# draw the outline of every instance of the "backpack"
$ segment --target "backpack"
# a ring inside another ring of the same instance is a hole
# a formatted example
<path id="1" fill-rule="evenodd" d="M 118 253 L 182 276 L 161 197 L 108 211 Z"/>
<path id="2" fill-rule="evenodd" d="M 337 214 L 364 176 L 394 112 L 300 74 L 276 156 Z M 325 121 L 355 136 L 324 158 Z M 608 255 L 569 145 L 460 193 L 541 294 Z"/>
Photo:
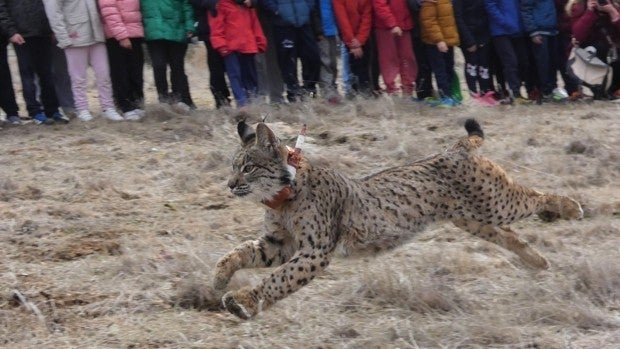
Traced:
<path id="1" fill-rule="evenodd" d="M 586 48 L 574 47 L 571 51 L 567 63 L 567 71 L 569 75 L 576 79 L 578 83 L 589 88 L 593 92 L 595 97 L 604 97 L 611 84 L 613 71 L 611 67 L 596 56 L 596 49 L 590 46 Z"/>

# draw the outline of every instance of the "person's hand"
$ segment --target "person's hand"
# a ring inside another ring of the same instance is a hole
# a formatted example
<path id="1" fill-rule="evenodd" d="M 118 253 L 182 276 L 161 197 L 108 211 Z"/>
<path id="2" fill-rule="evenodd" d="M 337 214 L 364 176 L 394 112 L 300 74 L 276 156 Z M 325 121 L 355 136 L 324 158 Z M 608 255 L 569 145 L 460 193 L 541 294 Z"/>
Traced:
<path id="1" fill-rule="evenodd" d="M 467 51 L 471 53 L 476 52 L 477 48 L 477 45 L 473 44 L 475 45 L 473 45 L 469 47 L 467 47 Z"/>
<path id="2" fill-rule="evenodd" d="M 361 47 L 357 47 L 355 48 L 351 48 L 351 50 L 350 51 L 353 56 L 358 59 L 362 57 L 363 55 L 363 49 Z"/>
<path id="3" fill-rule="evenodd" d="M 593 11 L 597 8 L 598 2 L 597 4 L 597 0 L 588 0 L 587 3 L 587 9 L 591 11 Z"/>
<path id="4" fill-rule="evenodd" d="M 129 50 L 132 49 L 132 44 L 129 38 L 126 38 L 119 41 L 119 45 L 124 48 Z"/>
<path id="5" fill-rule="evenodd" d="M 353 38 L 351 41 L 351 45 L 350 46 L 355 48 L 360 47 L 362 46 L 358 39 L 357 38 Z"/>
<path id="6" fill-rule="evenodd" d="M 11 43 L 18 45 L 21 45 L 25 43 L 26 42 L 22 36 L 18 33 L 16 33 L 9 39 Z"/>
<path id="7" fill-rule="evenodd" d="M 252 6 L 252 1 L 250 0 L 246 0 L 242 3 L 247 7 L 248 7 L 248 8 Z"/>
<path id="8" fill-rule="evenodd" d="M 612 20 L 617 20 L 618 16 L 619 16 L 618 11 L 615 6 L 612 3 L 608 2 L 604 5 L 596 4 L 597 8 L 598 11 L 603 12 L 608 14 Z"/>
<path id="9" fill-rule="evenodd" d="M 537 45 L 541 45 L 543 43 L 542 36 L 540 35 L 536 35 L 531 38 L 531 39 L 533 43 Z"/>
<path id="10" fill-rule="evenodd" d="M 401 28 L 397 26 L 393 28 L 392 27 L 391 32 L 392 34 L 397 36 L 401 36 L 402 34 L 403 33 Z"/>
<path id="11" fill-rule="evenodd" d="M 192 31 L 188 31 L 187 33 L 186 31 L 186 36 L 187 38 L 191 38 L 193 36 L 193 32 Z"/>
<path id="12" fill-rule="evenodd" d="M 448 52 L 448 48 L 447 44 L 443 41 L 440 42 L 436 44 L 436 45 L 439 51 L 443 53 Z"/>

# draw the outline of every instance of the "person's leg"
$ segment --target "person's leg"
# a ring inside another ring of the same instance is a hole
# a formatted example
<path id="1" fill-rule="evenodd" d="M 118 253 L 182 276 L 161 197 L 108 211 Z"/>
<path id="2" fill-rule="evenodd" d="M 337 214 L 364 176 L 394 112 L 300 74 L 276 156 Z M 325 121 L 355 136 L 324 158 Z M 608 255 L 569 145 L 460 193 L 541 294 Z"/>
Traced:
<path id="1" fill-rule="evenodd" d="M 240 53 L 236 52 L 233 52 L 228 55 L 224 57 L 224 59 L 226 66 L 226 72 L 236 103 L 237 107 L 242 107 L 248 104 L 248 97 L 243 85 L 241 73 L 241 69 L 239 57 Z"/>
<path id="2" fill-rule="evenodd" d="M 536 71 L 532 69 L 532 58 L 530 54 L 529 43 L 531 39 L 524 37 L 519 37 L 517 38 L 513 38 L 511 39 L 513 51 L 516 55 L 518 74 L 520 82 L 524 82 L 527 89 L 531 91 L 533 87 L 539 85 L 538 77 L 532 72 Z"/>
<path id="3" fill-rule="evenodd" d="M 305 90 L 316 94 L 316 86 L 320 79 L 321 69 L 321 56 L 318 44 L 312 27 L 308 24 L 296 29 L 297 33 L 297 50 L 302 66 L 302 74 L 304 78 L 304 88 Z"/>
<path id="4" fill-rule="evenodd" d="M 510 38 L 506 36 L 498 36 L 493 38 L 493 44 L 502 67 L 503 75 L 507 82 L 510 90 L 514 97 L 520 97 L 521 79 L 519 75 L 519 67 L 517 59 L 517 55 L 514 50 L 512 42 Z"/>
<path id="5" fill-rule="evenodd" d="M 350 74 L 352 83 L 351 87 L 358 93 L 365 97 L 369 97 L 372 92 L 370 80 L 370 75 L 369 58 L 370 54 L 369 49 L 369 45 L 367 42 L 362 48 L 363 54 L 359 59 L 350 54 L 348 55 L 349 59 Z"/>
<path id="6" fill-rule="evenodd" d="M 405 30 L 401 36 L 395 38 L 399 60 L 399 69 L 401 80 L 401 87 L 403 96 L 411 97 L 415 86 L 415 81 L 418 71 L 417 62 L 416 62 L 412 46 L 411 31 Z"/>
<path id="7" fill-rule="evenodd" d="M 89 46 L 90 62 L 94 72 L 100 105 L 103 111 L 115 108 L 112 92 L 112 85 L 110 77 L 110 71 L 107 51 L 104 43 L 96 43 L 96 44 Z"/>
<path id="8" fill-rule="evenodd" d="M 67 63 L 68 70 L 71 80 L 71 86 L 77 112 L 88 111 L 89 109 L 87 93 L 87 72 L 89 57 L 89 47 L 68 47 L 64 49 Z"/>
<path id="9" fill-rule="evenodd" d="M 351 76 L 350 59 L 351 61 L 349 50 L 347 46 L 342 42 L 340 42 L 340 59 L 342 63 L 342 73 L 341 71 L 342 76 L 341 78 L 345 95 L 346 96 L 350 95 L 352 85 Z"/>
<path id="10" fill-rule="evenodd" d="M 22 88 L 22 94 L 29 116 L 32 117 L 42 112 L 42 106 L 38 99 L 38 88 L 35 79 L 36 79 L 34 65 L 30 47 L 33 43 L 28 41 L 21 45 L 13 45 L 17 58 Z"/>
<path id="11" fill-rule="evenodd" d="M 483 94 L 493 90 L 493 86 L 492 82 L 490 64 L 490 50 L 489 52 L 490 45 L 486 44 L 478 47 L 475 53 L 475 60 L 477 67 L 477 80 L 480 89 L 480 93 Z"/>
<path id="12" fill-rule="evenodd" d="M 33 69 L 38 77 L 38 79 L 40 90 L 40 100 L 47 117 L 51 117 L 59 112 L 59 105 L 53 82 L 52 69 L 50 58 L 52 50 L 52 43 L 50 37 L 32 37 L 27 39 L 30 43 L 29 50 Z"/>
<path id="13" fill-rule="evenodd" d="M 450 76 L 447 71 L 448 67 L 446 65 L 447 60 L 445 56 L 446 54 L 439 51 L 435 45 L 426 45 L 426 51 L 428 56 L 432 71 L 435 77 L 436 82 L 439 92 L 442 97 L 451 97 L 451 93 Z"/>
<path id="14" fill-rule="evenodd" d="M 153 40 L 146 42 L 151 61 L 156 88 L 158 95 L 159 103 L 169 103 L 170 100 L 167 77 L 167 67 L 168 63 L 165 40 Z"/>
<path id="15" fill-rule="evenodd" d="M 131 38 L 132 48 L 128 54 L 129 76 L 129 100 L 135 110 L 137 108 L 139 109 L 143 107 L 144 101 L 144 77 L 143 79 L 144 62 L 143 39 L 139 38 Z"/>
<path id="16" fill-rule="evenodd" d="M 574 93 L 578 91 L 578 84 L 576 80 L 571 76 L 567 72 L 567 66 L 568 56 L 570 51 L 570 47 L 572 47 L 572 38 L 570 33 L 560 33 L 557 39 L 556 50 L 554 55 L 556 58 L 556 66 L 560 73 L 564 82 L 564 86 L 569 96 Z"/>
<path id="17" fill-rule="evenodd" d="M 71 80 L 68 71 L 65 52 L 54 44 L 52 44 L 51 55 L 53 80 L 56 94 L 59 104 L 65 114 L 70 114 L 75 113 L 75 105 L 71 88 Z"/>
<path id="18" fill-rule="evenodd" d="M 192 108 L 196 108 L 191 97 L 188 78 L 185 72 L 185 58 L 188 46 L 186 43 L 171 42 L 168 42 L 170 57 L 171 80 L 172 90 L 173 94 L 180 98 L 180 102 L 184 103 Z"/>
<path id="19" fill-rule="evenodd" d="M 469 91 L 470 95 L 481 93 L 485 93 L 480 85 L 480 91 L 478 90 L 478 86 L 479 76 L 478 78 L 479 71 L 478 58 L 479 56 L 477 51 L 471 52 L 462 47 L 461 49 L 464 59 L 465 63 L 464 68 L 464 74 L 465 78 Z"/>
<path id="20" fill-rule="evenodd" d="M 241 54 L 240 57 L 241 68 L 243 85 L 246 91 L 251 103 L 253 99 L 257 98 L 258 88 L 258 83 L 255 63 L 254 54 Z"/>
<path id="21" fill-rule="evenodd" d="M 121 111 L 125 113 L 135 109 L 129 99 L 129 78 L 130 68 L 127 57 L 129 54 L 128 50 L 120 46 L 119 42 L 115 39 L 108 39 L 106 42 L 106 46 L 109 59 L 110 71 L 110 75 L 113 91 L 114 100 Z"/>
<path id="22" fill-rule="evenodd" d="M 418 68 L 418 72 L 416 78 L 416 96 L 419 100 L 433 96 L 432 75 L 432 71 L 426 51 L 425 45 L 419 36 L 412 35 L 412 45 L 416 59 L 416 61 Z"/>
<path id="23" fill-rule="evenodd" d="M 18 106 L 16 102 L 14 89 L 12 83 L 12 79 L 8 61 L 7 42 L 0 38 L 0 108 L 2 108 L 7 115 L 7 117 L 18 115 Z"/>
<path id="24" fill-rule="evenodd" d="M 275 43 L 277 51 L 278 64 L 281 72 L 282 77 L 286 85 L 288 102 L 295 102 L 300 94 L 300 89 L 297 74 L 297 48 L 295 44 L 294 28 L 287 26 L 273 26 Z"/>
<path id="25" fill-rule="evenodd" d="M 336 38 L 332 36 L 333 37 L 325 37 L 318 42 L 320 53 L 321 66 L 320 69 L 320 87 L 324 98 L 331 99 L 337 98 L 338 94 L 336 90 L 337 64 L 336 51 L 337 49 Z"/>
<path id="26" fill-rule="evenodd" d="M 370 79 L 373 90 L 378 96 L 381 92 L 381 88 L 379 83 L 380 69 L 378 47 L 375 34 L 372 30 L 368 39 L 369 49 L 370 75 Z"/>
<path id="27" fill-rule="evenodd" d="M 211 42 L 208 39 L 204 41 L 207 52 L 207 62 L 209 70 L 209 78 L 210 88 L 216 104 L 216 108 L 230 105 L 230 92 L 225 77 L 225 67 L 224 58 L 212 46 Z"/>
<path id="28" fill-rule="evenodd" d="M 545 96 L 550 95 L 553 89 L 550 79 L 549 80 L 550 76 L 549 72 L 551 67 L 550 64 L 549 43 L 548 36 L 544 35 L 540 35 L 542 43 L 538 44 L 532 44 L 531 48 L 534 59 L 535 66 L 541 92 Z"/>
<path id="29" fill-rule="evenodd" d="M 382 29 L 375 29 L 375 33 L 378 53 L 379 65 L 382 77 L 386 86 L 386 91 L 391 94 L 396 93 L 396 89 L 395 80 L 399 72 L 399 63 L 396 43 L 393 35 L 390 30 Z"/>
<path id="30" fill-rule="evenodd" d="M 268 43 L 267 48 L 265 53 L 261 55 L 265 61 L 261 69 L 264 69 L 264 76 L 261 77 L 257 66 L 259 89 L 264 90 L 260 94 L 264 94 L 269 96 L 270 103 L 283 103 L 284 82 L 278 61 L 277 44 L 274 35 L 274 28 L 270 21 L 270 16 L 265 14 L 264 11 L 259 11 L 258 15 L 263 31 Z M 260 59 L 255 62 L 260 62 Z"/>

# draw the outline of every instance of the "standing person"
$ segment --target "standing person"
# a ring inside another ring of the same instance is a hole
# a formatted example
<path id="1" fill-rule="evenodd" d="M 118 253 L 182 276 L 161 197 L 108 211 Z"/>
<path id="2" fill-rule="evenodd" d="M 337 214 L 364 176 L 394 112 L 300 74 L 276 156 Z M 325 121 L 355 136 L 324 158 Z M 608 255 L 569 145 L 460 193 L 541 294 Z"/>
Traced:
<path id="1" fill-rule="evenodd" d="M 8 41 L 6 35 L 0 26 L 0 107 L 7 115 L 6 121 L 11 124 L 15 125 L 19 125 L 22 123 L 18 113 L 18 106 L 16 102 L 14 89 L 13 88 L 11 74 L 8 62 L 7 49 Z"/>
<path id="2" fill-rule="evenodd" d="M 209 79 L 210 89 L 215 101 L 216 109 L 228 106 L 230 106 L 230 92 L 225 77 L 225 65 L 223 57 L 213 47 L 210 38 L 210 29 L 207 14 L 209 11 L 214 17 L 216 14 L 216 5 L 219 0 L 190 0 L 193 8 L 195 20 L 197 24 L 195 33 L 200 41 L 203 41 L 206 48 L 207 58 L 207 63 L 209 70 Z"/>
<path id="3" fill-rule="evenodd" d="M 73 95 L 78 118 L 83 121 L 91 121 L 93 117 L 89 109 L 87 90 L 87 70 L 89 65 L 94 69 L 100 105 L 102 110 L 102 115 L 106 118 L 113 121 L 124 120 L 115 109 L 112 93 L 108 59 L 103 28 L 97 5 L 96 0 L 44 0 L 45 9 L 59 46 L 64 49 L 71 81 Z"/>
<path id="4" fill-rule="evenodd" d="M 417 74 L 417 65 L 413 51 L 411 36 L 411 30 L 414 25 L 412 17 L 406 0 L 373 0 L 374 18 L 374 24 L 379 63 L 379 68 L 385 84 L 387 93 L 392 94 L 399 93 L 396 84 L 396 78 L 400 75 L 401 88 L 403 97 L 412 95 Z"/>
<path id="5" fill-rule="evenodd" d="M 520 10 L 519 0 L 485 0 L 485 5 L 489 20 L 489 25 L 493 44 L 502 66 L 503 70 L 503 76 L 508 85 L 508 97 L 501 103 L 508 104 L 516 103 L 521 104 L 531 103 L 528 99 L 522 96 L 521 92 L 522 82 L 527 78 L 529 67 L 528 46 L 522 21 Z"/>
<path id="6" fill-rule="evenodd" d="M 49 58 L 52 53 L 52 32 L 46 15 L 44 6 L 41 0 L 0 0 L 0 25 L 3 31 L 7 33 L 9 40 L 13 45 L 17 57 L 22 85 L 22 93 L 29 115 L 35 123 L 49 125 L 56 121 L 66 123 L 70 120 L 60 113 L 52 76 L 52 67 Z M 40 86 L 40 101 L 37 95 Z"/>
<path id="7" fill-rule="evenodd" d="M 73 94 L 71 90 L 71 81 L 68 69 L 64 50 L 57 46 L 57 42 L 54 38 L 51 57 L 52 73 L 57 99 L 64 115 L 71 119 L 76 117 L 75 103 L 73 98 Z"/>
<path id="8" fill-rule="evenodd" d="M 273 17 L 274 43 L 277 49 L 278 64 L 287 90 L 287 98 L 289 102 L 295 102 L 302 98 L 302 91 L 312 95 L 316 90 L 316 84 L 319 79 L 321 59 L 315 33 L 311 25 L 311 16 L 316 9 L 314 0 L 265 0 L 261 3 Z M 299 58 L 302 64 L 303 88 L 299 83 L 297 73 L 297 62 Z"/>
<path id="9" fill-rule="evenodd" d="M 495 95 L 490 68 L 491 51 L 489 51 L 491 38 L 488 28 L 489 24 L 484 3 L 484 0 L 454 0 L 453 3 L 455 19 L 457 24 L 461 45 L 460 45 L 465 61 L 465 69 L 464 73 L 468 87 L 470 96 L 478 103 L 484 106 L 493 106 L 498 104 Z"/>
<path id="10" fill-rule="evenodd" d="M 554 0 L 521 0 L 521 13 L 526 33 L 528 33 L 531 42 L 530 45 L 533 56 L 539 83 L 540 90 L 542 94 L 542 99 L 548 101 L 561 101 L 567 98 L 568 96 L 565 90 L 557 85 L 557 69 L 555 56 L 557 53 L 557 36 L 558 32 L 557 15 Z"/>
<path id="11" fill-rule="evenodd" d="M 144 36 L 139 0 L 98 0 L 106 38 L 106 44 L 109 60 L 114 99 L 124 118 L 133 121 L 141 119 L 145 113 L 142 107 L 144 101 L 143 82 L 143 74 L 144 58 L 142 45 Z"/>
<path id="12" fill-rule="evenodd" d="M 337 89 L 336 81 L 338 74 L 338 64 L 337 60 L 340 53 L 338 45 L 338 30 L 331 0 L 317 0 L 317 8 L 319 12 L 317 17 L 320 22 L 318 37 L 318 43 L 321 63 L 320 72 L 320 82 L 321 92 L 324 98 L 331 104 L 336 104 L 340 103 L 341 99 Z"/>
<path id="13" fill-rule="evenodd" d="M 243 107 L 247 105 L 257 96 L 258 88 L 255 61 L 255 54 L 265 52 L 267 43 L 255 11 L 251 6 L 251 0 L 219 0 L 216 8 L 217 15 L 208 14 L 209 23 L 211 31 L 210 37 L 213 47 L 225 58 L 226 70 L 233 92 L 238 107 Z"/>
<path id="14" fill-rule="evenodd" d="M 260 53 L 255 56 L 256 60 L 258 85 L 259 90 L 258 95 L 264 98 L 269 98 L 269 103 L 277 105 L 284 102 L 283 94 L 285 89 L 282 74 L 279 68 L 277 52 L 278 51 L 274 36 L 273 23 L 273 17 L 263 6 L 257 6 L 257 15 L 268 43 L 267 48 L 265 53 Z"/>
<path id="15" fill-rule="evenodd" d="M 413 50 L 415 55 L 418 68 L 415 84 L 416 88 L 416 95 L 414 100 L 420 102 L 433 97 L 434 93 L 432 81 L 432 71 L 428 57 L 425 51 L 425 45 L 422 40 L 420 26 L 415 24 L 411 33 Z M 421 0 L 411 0 L 410 4 L 412 5 L 410 9 L 414 23 L 419 23 L 420 6 Z"/>
<path id="16" fill-rule="evenodd" d="M 593 46 L 596 50 L 597 57 L 603 61 L 609 63 L 613 71 L 613 75 L 611 85 L 607 91 L 603 91 L 601 96 L 595 95 L 596 98 L 603 98 L 620 99 L 620 59 L 618 59 L 620 47 L 620 5 L 612 0 L 607 0 L 603 5 L 596 0 L 570 0 L 567 5 L 567 10 L 571 17 L 572 21 L 572 29 L 574 39 L 580 47 L 584 47 Z"/>
<path id="17" fill-rule="evenodd" d="M 554 0 L 558 24 L 558 32 L 556 50 L 554 56 L 556 57 L 555 62 L 556 69 L 560 72 L 564 84 L 564 88 L 567 92 L 569 101 L 576 101 L 580 99 L 582 95 L 578 87 L 577 81 L 567 73 L 567 63 L 570 50 L 572 46 L 572 32 L 570 15 L 566 11 L 566 6 L 569 0 Z"/>
<path id="18" fill-rule="evenodd" d="M 454 46 L 458 46 L 460 42 L 452 5 L 450 0 L 439 0 L 435 1 L 423 1 L 420 10 L 420 24 L 422 41 L 426 44 L 426 51 L 437 84 L 440 97 L 439 101 L 431 103 L 432 106 L 451 107 L 460 103 L 453 94 L 452 89 L 452 83 L 455 78 L 454 67 Z"/>
<path id="19" fill-rule="evenodd" d="M 371 34 L 372 24 L 372 5 L 371 0 L 333 0 L 333 9 L 340 32 L 341 40 L 348 50 L 348 62 L 343 62 L 343 66 L 348 63 L 350 71 L 350 85 L 353 91 L 365 97 L 371 96 L 372 92 L 372 87 L 370 79 L 370 50 L 369 39 Z"/>
<path id="20" fill-rule="evenodd" d="M 194 28 L 194 17 L 193 10 L 188 0 L 141 0 L 141 6 L 146 42 L 153 67 L 153 71 L 159 102 L 173 104 L 186 113 L 196 108 L 191 98 L 189 85 L 184 65 L 189 39 L 193 36 Z M 168 67 L 170 67 L 170 78 L 171 92 L 169 88 L 167 73 Z"/>

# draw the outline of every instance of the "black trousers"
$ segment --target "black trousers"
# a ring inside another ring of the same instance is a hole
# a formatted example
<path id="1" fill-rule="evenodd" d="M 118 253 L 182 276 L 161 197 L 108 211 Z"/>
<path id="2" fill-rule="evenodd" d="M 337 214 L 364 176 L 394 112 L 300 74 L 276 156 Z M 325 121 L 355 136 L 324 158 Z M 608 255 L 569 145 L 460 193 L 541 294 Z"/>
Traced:
<path id="1" fill-rule="evenodd" d="M 131 38 L 132 49 L 122 48 L 116 39 L 107 39 L 106 44 L 109 58 L 111 82 L 112 82 L 114 100 L 119 109 L 124 113 L 142 107 L 144 98 L 143 85 L 143 77 L 144 55 L 142 45 L 144 39 L 138 38 Z"/>
<path id="2" fill-rule="evenodd" d="M 29 115 L 34 116 L 44 111 L 46 116 L 50 117 L 58 111 L 59 104 L 57 98 L 53 81 L 51 56 L 52 54 L 52 42 L 50 37 L 28 37 L 23 45 L 14 45 L 19 67 L 23 95 Z M 39 87 L 40 89 L 40 102 L 38 97 Z M 38 88 L 37 85 L 37 77 L 38 79 Z"/>
<path id="3" fill-rule="evenodd" d="M 529 74 L 530 65 L 529 63 L 530 59 L 528 49 L 528 43 L 526 38 L 518 37 L 498 36 L 492 38 L 494 47 L 503 68 L 503 75 L 506 80 L 509 88 L 516 97 L 521 95 L 520 90 L 523 81 L 530 85 L 531 77 Z"/>
<path id="4" fill-rule="evenodd" d="M 207 52 L 207 63 L 210 74 L 210 88 L 216 103 L 216 108 L 230 105 L 230 92 L 225 77 L 225 71 L 226 73 L 224 58 L 213 47 L 209 39 L 204 41 Z"/>
<path id="5" fill-rule="evenodd" d="M 153 68 L 155 84 L 160 102 L 167 103 L 182 102 L 192 107 L 194 104 L 191 98 L 187 76 L 185 73 L 184 64 L 188 44 L 166 40 L 152 40 L 146 42 Z M 171 91 L 170 93 L 167 75 L 168 66 L 170 69 L 170 79 Z"/>
<path id="6" fill-rule="evenodd" d="M 420 100 L 433 96 L 432 70 L 426 50 L 426 46 L 419 35 L 413 35 L 416 33 L 412 33 L 412 44 L 418 67 L 418 74 L 416 78 L 416 97 Z"/>
<path id="7" fill-rule="evenodd" d="M 299 84 L 297 73 L 297 59 L 300 58 L 302 65 L 303 87 L 306 91 L 315 92 L 319 78 L 321 62 L 320 61 L 320 55 L 316 37 L 310 25 L 308 24 L 300 27 L 288 26 L 273 26 L 275 43 L 277 50 L 278 63 L 287 89 L 287 97 L 290 102 L 294 102 L 302 93 L 302 89 Z"/>
<path id="8" fill-rule="evenodd" d="M 11 75 L 8 63 L 7 50 L 7 46 L 8 42 L 3 38 L 0 38 L 0 108 L 3 109 L 7 116 L 18 116 L 18 107 L 16 102 L 15 93 L 13 88 Z"/>
<path id="9" fill-rule="evenodd" d="M 369 97 L 372 95 L 371 80 L 370 58 L 372 54 L 370 51 L 370 45 L 367 41 L 362 48 L 363 54 L 361 57 L 357 58 L 349 52 L 348 57 L 350 71 L 351 87 L 355 92 L 360 94 L 365 97 Z"/>

